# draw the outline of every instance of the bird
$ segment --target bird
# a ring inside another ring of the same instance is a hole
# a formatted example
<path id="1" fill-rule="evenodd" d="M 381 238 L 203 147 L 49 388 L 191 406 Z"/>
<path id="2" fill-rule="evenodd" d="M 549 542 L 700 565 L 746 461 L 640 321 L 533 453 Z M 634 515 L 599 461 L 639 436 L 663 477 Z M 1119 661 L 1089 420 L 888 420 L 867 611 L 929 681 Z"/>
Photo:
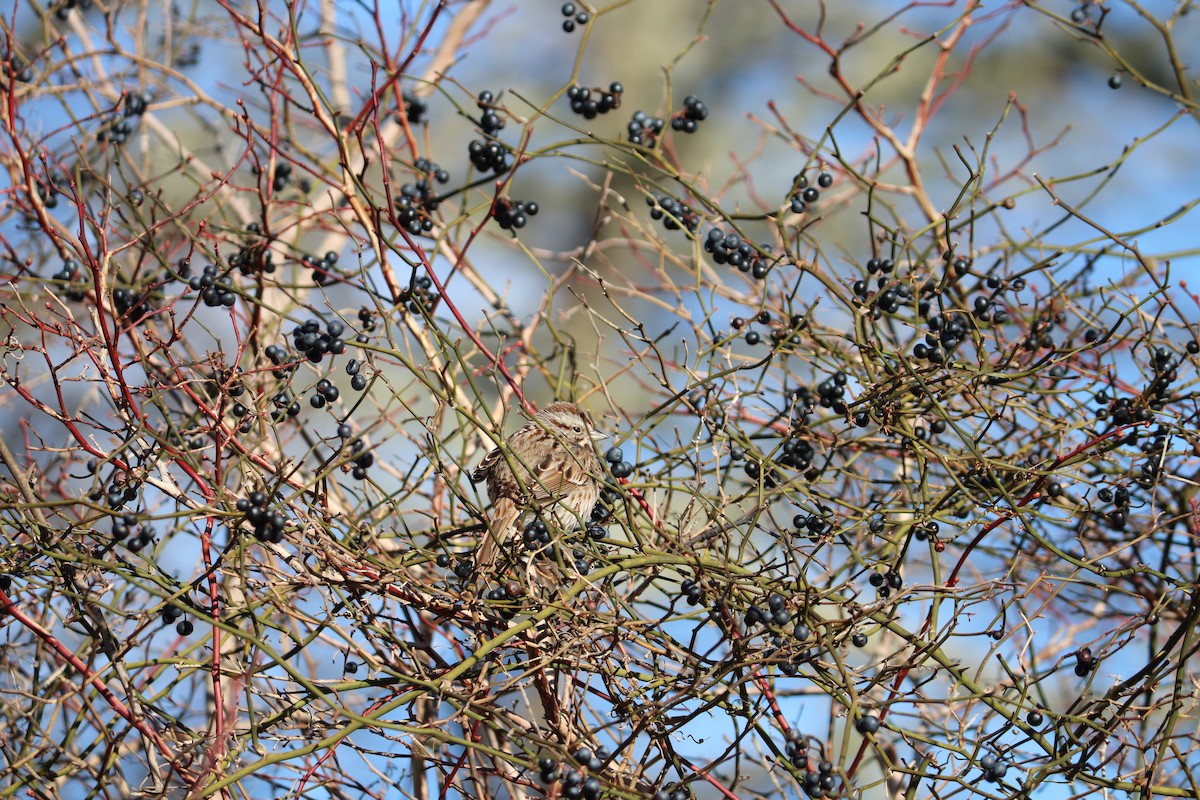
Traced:
<path id="1" fill-rule="evenodd" d="M 474 484 L 485 483 L 492 508 L 489 523 L 474 554 L 476 576 L 492 572 L 503 547 L 517 538 L 519 521 L 526 513 L 540 509 L 546 522 L 562 532 L 570 532 L 589 516 L 600 495 L 602 470 L 593 443 L 608 437 L 595 429 L 588 414 L 572 402 L 557 401 L 547 405 L 522 427 L 509 436 L 504 446 L 496 448 L 483 458 L 470 477 Z"/>

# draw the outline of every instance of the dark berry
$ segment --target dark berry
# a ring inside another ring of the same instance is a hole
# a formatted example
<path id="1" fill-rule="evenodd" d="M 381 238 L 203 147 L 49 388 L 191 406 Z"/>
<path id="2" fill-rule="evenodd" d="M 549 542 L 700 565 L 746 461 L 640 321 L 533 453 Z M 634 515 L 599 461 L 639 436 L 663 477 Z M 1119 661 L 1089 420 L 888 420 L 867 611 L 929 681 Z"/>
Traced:
<path id="1" fill-rule="evenodd" d="M 860 718 L 856 722 L 856 729 L 859 733 L 866 734 L 874 733 L 878 731 L 881 723 L 878 717 L 873 714 L 867 714 Z"/>

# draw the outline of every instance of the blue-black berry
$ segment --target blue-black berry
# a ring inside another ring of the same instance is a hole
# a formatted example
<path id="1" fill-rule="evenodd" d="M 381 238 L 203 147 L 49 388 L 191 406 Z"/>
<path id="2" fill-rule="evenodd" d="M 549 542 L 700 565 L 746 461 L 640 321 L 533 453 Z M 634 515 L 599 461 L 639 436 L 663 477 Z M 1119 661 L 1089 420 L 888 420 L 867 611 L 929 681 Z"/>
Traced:
<path id="1" fill-rule="evenodd" d="M 665 124 L 663 119 L 659 117 L 650 117 L 646 112 L 639 110 L 633 116 L 627 126 L 628 138 L 631 143 L 653 147 L 662 131 Z"/>

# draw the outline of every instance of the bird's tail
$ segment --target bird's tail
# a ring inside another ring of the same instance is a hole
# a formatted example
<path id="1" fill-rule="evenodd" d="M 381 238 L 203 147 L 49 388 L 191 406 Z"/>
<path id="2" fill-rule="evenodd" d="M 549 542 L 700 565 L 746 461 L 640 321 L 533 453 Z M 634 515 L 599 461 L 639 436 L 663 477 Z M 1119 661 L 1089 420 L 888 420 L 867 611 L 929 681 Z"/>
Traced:
<path id="1" fill-rule="evenodd" d="M 495 573 L 504 546 L 514 541 L 517 535 L 517 524 L 522 512 L 512 501 L 506 498 L 501 498 L 494 505 L 490 521 L 474 553 L 475 575 L 486 579 Z"/>

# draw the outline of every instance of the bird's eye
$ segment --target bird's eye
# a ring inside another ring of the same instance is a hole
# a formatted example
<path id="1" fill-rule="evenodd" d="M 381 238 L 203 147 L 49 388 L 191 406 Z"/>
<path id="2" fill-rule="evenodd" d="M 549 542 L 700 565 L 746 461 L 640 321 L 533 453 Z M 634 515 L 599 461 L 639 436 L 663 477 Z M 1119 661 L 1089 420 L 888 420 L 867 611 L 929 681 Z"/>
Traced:
<path id="1" fill-rule="evenodd" d="M 583 430 L 581 426 L 577 425 L 576 424 L 573 428 L 574 432 L 579 433 Z"/>

